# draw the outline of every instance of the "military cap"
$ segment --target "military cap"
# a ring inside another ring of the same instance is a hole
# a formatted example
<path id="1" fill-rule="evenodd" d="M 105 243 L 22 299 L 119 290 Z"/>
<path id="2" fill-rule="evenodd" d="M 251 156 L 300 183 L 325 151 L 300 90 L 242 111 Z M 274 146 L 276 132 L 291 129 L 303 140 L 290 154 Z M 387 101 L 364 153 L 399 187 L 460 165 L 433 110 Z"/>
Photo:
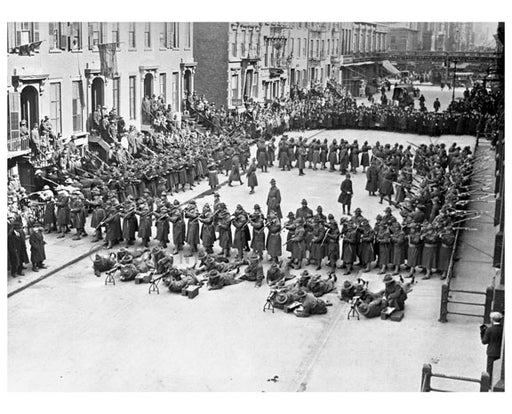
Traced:
<path id="1" fill-rule="evenodd" d="M 391 276 L 393 275 L 387 274 L 386 274 L 383 279 L 383 281 L 386 285 L 387 284 L 391 283 L 395 281 L 393 277 Z"/>

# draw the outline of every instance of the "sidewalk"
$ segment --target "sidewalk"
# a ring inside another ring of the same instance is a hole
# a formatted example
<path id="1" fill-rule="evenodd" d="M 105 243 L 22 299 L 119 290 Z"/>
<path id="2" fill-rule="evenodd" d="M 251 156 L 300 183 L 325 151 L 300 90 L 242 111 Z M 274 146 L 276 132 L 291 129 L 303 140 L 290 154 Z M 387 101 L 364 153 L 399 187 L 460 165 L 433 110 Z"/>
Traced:
<path id="1" fill-rule="evenodd" d="M 493 195 L 482 201 L 475 200 L 469 203 L 468 210 L 477 210 L 481 212 L 481 217 L 461 224 L 465 227 L 476 229 L 471 231 L 463 231 L 460 236 L 460 242 L 456 258 L 460 259 L 455 263 L 453 276 L 450 289 L 477 291 L 485 293 L 487 287 L 495 285 L 496 270 L 492 267 L 493 262 L 494 246 L 496 230 L 494 226 L 494 220 L 495 200 Z M 475 157 L 483 157 L 490 154 L 490 158 L 486 165 L 486 169 L 473 177 L 479 181 L 491 181 L 490 190 L 486 191 L 492 193 L 494 189 L 495 153 L 490 150 L 490 142 L 482 138 L 475 152 Z M 467 313 L 481 313 L 483 309 L 472 306 L 456 304 L 449 304 L 449 310 Z M 451 299 L 483 303 L 483 296 L 454 293 Z M 456 315 L 448 315 L 449 322 L 459 320 L 467 320 L 471 317 Z M 484 321 L 473 317 L 475 324 L 475 328 Z M 478 194 L 473 197 L 482 198 Z"/>

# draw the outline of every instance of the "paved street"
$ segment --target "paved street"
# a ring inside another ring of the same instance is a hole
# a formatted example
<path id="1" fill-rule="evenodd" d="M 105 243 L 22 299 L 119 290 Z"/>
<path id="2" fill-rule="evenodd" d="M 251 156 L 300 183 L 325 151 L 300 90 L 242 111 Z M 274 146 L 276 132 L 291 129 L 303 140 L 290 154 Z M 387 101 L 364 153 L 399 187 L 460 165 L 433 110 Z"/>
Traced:
<path id="1" fill-rule="evenodd" d="M 326 296 L 333 304 L 326 315 L 301 319 L 278 310 L 274 314 L 262 311 L 268 291 L 266 285 L 259 289 L 247 282 L 218 291 L 201 290 L 199 296 L 193 300 L 161 290 L 160 295 L 147 294 L 148 285 L 118 282 L 115 286 L 105 286 L 102 279 L 93 276 L 91 259 L 86 258 L 8 299 L 8 382 L 10 391 L 358 391 L 419 391 L 422 363 L 431 363 L 435 371 L 478 378 L 485 364 L 485 353 L 477 333 L 478 321 L 458 318 L 445 325 L 438 322 L 441 280 L 437 276 L 427 281 L 418 280 L 406 304 L 406 316 L 401 323 L 375 319 L 347 320 L 349 306 L 330 294 Z M 336 202 L 342 177 L 337 173 L 307 170 L 305 177 L 298 177 L 298 171 L 283 172 L 274 167 L 267 173 L 259 173 L 256 194 L 250 196 L 248 186 L 222 187 L 219 193 L 231 212 L 238 202 L 250 211 L 256 202 L 264 209 L 270 178 L 275 178 L 283 198 L 282 209 L 284 214 L 299 207 L 302 197 L 307 199 L 312 210 L 321 203 L 325 214 L 332 212 L 340 218 L 340 205 Z M 342 131 L 306 131 L 302 136 L 325 138 L 387 143 L 430 143 L 429 137 L 373 131 L 346 130 Z M 365 176 L 360 172 L 353 177 L 355 194 L 352 208 L 359 206 L 372 223 L 385 206 L 364 191 Z M 445 136 L 431 141 L 474 145 L 474 138 Z M 373 272 L 365 275 L 373 292 L 383 288 L 382 277 Z M 182 266 L 192 265 L 195 259 L 178 256 L 175 260 Z M 476 390 L 475 385 L 459 384 L 461 391 Z M 213 199 L 210 195 L 198 200 L 199 207 Z M 338 286 L 348 277 L 338 272 Z M 184 202 L 188 193 L 180 193 L 179 200 Z M 358 275 L 354 273 L 347 278 L 355 282 Z M 267 380 L 277 375 L 277 382 Z"/>

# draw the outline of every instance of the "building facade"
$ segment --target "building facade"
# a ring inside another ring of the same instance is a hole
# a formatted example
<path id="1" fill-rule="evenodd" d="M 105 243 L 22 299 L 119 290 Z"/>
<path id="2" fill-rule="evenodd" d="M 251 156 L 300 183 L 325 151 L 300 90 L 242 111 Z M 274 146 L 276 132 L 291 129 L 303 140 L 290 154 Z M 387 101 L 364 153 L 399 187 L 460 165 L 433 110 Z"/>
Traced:
<path id="1" fill-rule="evenodd" d="M 243 108 L 243 104 L 250 99 L 259 102 L 264 102 L 287 95 L 293 87 L 311 88 L 316 85 L 325 85 L 330 78 L 343 84 L 354 94 L 358 96 L 364 88 L 368 77 L 379 77 L 383 72 L 381 59 L 388 46 L 388 26 L 379 23 L 319 22 L 244 22 L 218 23 L 206 22 L 195 24 L 194 39 L 194 55 L 198 63 L 196 78 L 196 92 L 207 96 L 212 101 L 228 108 Z"/>
<path id="2" fill-rule="evenodd" d="M 8 24 L 7 65 L 8 120 L 8 140 L 9 166 L 14 168 L 18 164 L 19 156 L 29 152 L 27 143 L 21 143 L 19 132 L 20 122 L 24 119 L 30 127 L 39 123 L 44 116 L 49 116 L 54 132 L 59 133 L 65 138 L 75 136 L 78 143 L 87 143 L 90 129 L 91 114 L 98 105 L 114 108 L 126 123 L 141 127 L 141 103 L 144 96 L 161 95 L 178 113 L 183 107 L 183 99 L 194 89 L 193 24 L 184 22 L 22 22 L 12 22 Z M 117 43 L 116 51 L 117 69 L 112 78 L 102 75 L 98 44 Z"/>

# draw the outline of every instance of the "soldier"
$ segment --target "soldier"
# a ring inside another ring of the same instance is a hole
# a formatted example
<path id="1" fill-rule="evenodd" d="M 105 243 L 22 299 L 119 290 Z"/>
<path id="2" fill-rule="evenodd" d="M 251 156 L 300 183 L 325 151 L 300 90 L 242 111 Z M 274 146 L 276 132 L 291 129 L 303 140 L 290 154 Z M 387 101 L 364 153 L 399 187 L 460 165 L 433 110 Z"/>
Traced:
<path id="1" fill-rule="evenodd" d="M 275 285 L 279 285 L 285 282 L 286 278 L 285 272 L 282 270 L 277 262 L 272 262 L 272 263 L 267 271 L 266 277 L 266 281 L 268 286 L 271 287 Z"/>
<path id="2" fill-rule="evenodd" d="M 263 138 L 260 138 L 260 139 L 257 144 L 257 146 L 256 157 L 258 161 L 257 168 L 261 168 L 261 172 L 267 172 L 268 164 L 268 158 L 267 147 Z M 256 165 L 256 159 L 253 159 L 253 164 Z"/>
<path id="3" fill-rule="evenodd" d="M 312 229 L 311 250 L 310 260 L 313 261 L 317 265 L 316 270 L 320 270 L 322 261 L 325 256 L 325 252 L 324 241 L 325 231 L 324 224 L 321 222 L 319 217 L 314 218 L 314 224 Z"/>
<path id="4" fill-rule="evenodd" d="M 323 300 L 315 297 L 312 293 L 308 293 L 303 290 L 300 290 L 297 295 L 298 299 L 301 303 L 300 307 L 294 310 L 294 314 L 298 317 L 307 317 L 311 315 L 318 314 L 323 314 L 327 313 L 327 309 L 326 304 Z"/>
<path id="5" fill-rule="evenodd" d="M 214 222 L 214 216 L 208 203 L 203 206 L 202 214 L 197 218 L 202 224 L 200 236 L 202 244 L 208 254 L 213 254 L 213 245 L 216 239 L 215 233 Z"/>
<path id="6" fill-rule="evenodd" d="M 296 220 L 294 215 L 293 212 L 289 212 L 287 216 L 288 217 L 288 221 L 284 224 L 285 229 L 288 230 L 286 244 L 286 250 L 292 253 L 293 249 L 293 244 L 291 241 L 294 235 L 296 227 L 296 223 L 295 222 Z M 289 259 L 293 258 L 290 255 Z"/>
<path id="7" fill-rule="evenodd" d="M 151 238 L 152 232 L 152 213 L 149 208 L 149 207 L 143 200 L 140 204 L 140 211 L 135 211 L 140 217 L 138 229 L 138 237 L 142 238 L 142 243 L 144 247 L 148 247 Z"/>
<path id="8" fill-rule="evenodd" d="M 437 269 L 442 272 L 441 279 L 442 280 L 446 279 L 449 266 L 451 253 L 453 249 L 453 245 L 455 240 L 455 234 L 452 225 L 448 224 L 445 228 L 440 231 L 439 236 L 441 243 L 439 250 L 439 257 L 437 265 Z"/>
<path id="9" fill-rule="evenodd" d="M 421 235 L 420 237 L 423 242 L 421 265 L 426 271 L 426 275 L 421 279 L 430 279 L 432 271 L 432 269 L 437 267 L 437 247 L 438 235 L 434 227 L 430 224 L 425 224 L 422 228 Z"/>
<path id="10" fill-rule="evenodd" d="M 405 234 L 398 222 L 394 222 L 391 226 L 391 241 L 393 253 L 392 254 L 392 262 L 395 268 L 394 269 L 393 275 L 398 275 L 400 271 L 400 267 L 405 261 L 405 243 L 406 239 Z"/>
<path id="11" fill-rule="evenodd" d="M 418 225 L 413 223 L 409 228 L 409 233 L 407 236 L 408 245 L 407 256 L 407 265 L 409 266 L 410 270 L 409 274 L 405 277 L 409 278 L 412 277 L 415 272 L 415 268 L 421 264 L 421 249 L 422 245 L 421 236 L 418 230 Z"/>
<path id="12" fill-rule="evenodd" d="M 387 303 L 387 306 L 395 308 L 398 310 L 403 310 L 404 308 L 405 301 L 407 298 L 407 294 L 403 288 L 400 284 L 396 282 L 390 274 L 386 274 L 383 280 L 385 284 L 385 289 L 380 292 L 379 293 Z"/>
<path id="13" fill-rule="evenodd" d="M 368 190 L 369 196 L 373 196 L 377 195 L 375 193 L 379 188 L 378 179 L 379 181 L 379 173 L 376 165 L 374 161 L 372 161 L 366 172 L 367 182 L 365 188 L 367 192 Z"/>
<path id="14" fill-rule="evenodd" d="M 170 228 L 168 211 L 166 207 L 161 207 L 157 212 L 153 213 L 156 218 L 155 224 L 157 231 L 155 239 L 159 241 L 159 246 L 163 249 L 167 248 L 167 243 L 169 243 L 169 237 L 168 239 Z"/>
<path id="15" fill-rule="evenodd" d="M 184 241 L 185 237 L 185 228 L 183 218 L 183 213 L 180 207 L 180 204 L 178 200 L 174 200 L 172 208 L 169 213 L 169 220 L 172 224 L 173 240 L 174 248 L 172 253 L 173 255 L 178 254 L 179 251 L 183 250 Z"/>
<path id="16" fill-rule="evenodd" d="M 336 272 L 336 264 L 339 258 L 340 253 L 339 250 L 339 242 L 340 232 L 337 224 L 332 214 L 329 214 L 328 217 L 327 229 L 322 243 L 327 246 L 327 256 L 332 273 Z"/>
<path id="17" fill-rule="evenodd" d="M 358 252 L 359 257 L 361 266 L 365 266 L 363 272 L 369 272 L 371 269 L 371 264 L 374 259 L 375 261 L 374 249 L 374 245 L 375 233 L 369 224 L 368 220 L 363 219 L 360 224 L 360 240 Z"/>
<path id="18" fill-rule="evenodd" d="M 123 239 L 126 241 L 127 245 L 134 245 L 136 233 L 138 229 L 138 223 L 136 215 L 136 205 L 131 195 L 128 195 L 126 200 L 123 206 L 122 227 L 123 235 Z"/>
<path id="19" fill-rule="evenodd" d="M 267 216 L 269 216 L 270 212 L 273 211 L 276 213 L 278 218 L 281 219 L 283 217 L 280 205 L 281 199 L 280 190 L 276 186 L 276 181 L 272 178 L 270 182 L 271 184 L 267 198 L 267 202 L 266 203 L 268 208 L 267 212 Z"/>
<path id="20" fill-rule="evenodd" d="M 304 169 L 306 166 L 306 157 L 307 153 L 305 148 L 302 144 L 298 149 L 298 152 L 297 161 L 296 165 L 299 170 L 299 176 L 305 176 Z"/>
<path id="21" fill-rule="evenodd" d="M 208 273 L 208 290 L 217 290 L 221 289 L 226 286 L 237 284 L 243 281 L 235 278 L 233 273 L 219 273 L 219 271 L 214 269 Z"/>
<path id="22" fill-rule="evenodd" d="M 231 171 L 229 175 L 228 182 L 228 184 L 231 188 L 232 186 L 231 182 L 234 181 L 239 181 L 241 186 L 242 185 L 243 185 L 240 174 L 240 163 L 239 156 L 235 154 L 233 157 L 232 162 Z"/>
<path id="23" fill-rule="evenodd" d="M 353 193 L 353 189 L 352 185 L 351 176 L 347 172 L 345 180 L 341 183 L 340 188 L 341 193 L 338 198 L 338 202 L 342 204 L 343 213 L 345 216 L 345 208 L 349 217 L 350 215 L 351 201 Z"/>
<path id="24" fill-rule="evenodd" d="M 122 240 L 120 219 L 119 214 L 120 214 L 118 208 L 119 204 L 118 200 L 114 198 L 108 207 L 106 216 L 102 223 L 106 228 L 105 232 L 106 234 L 105 241 L 106 239 L 107 248 L 110 249 L 117 243 Z"/>
<path id="25" fill-rule="evenodd" d="M 304 220 L 299 217 L 294 221 L 295 227 L 293 238 L 289 239 L 292 246 L 292 260 L 291 265 L 296 269 L 301 269 L 302 265 L 302 261 L 306 255 L 306 240 L 305 242 L 306 232 L 304 226 Z"/>
<path id="26" fill-rule="evenodd" d="M 232 223 L 235 228 L 235 232 L 234 236 L 233 245 L 238 251 L 237 255 L 237 259 L 243 259 L 243 251 L 247 248 L 249 237 L 248 239 L 247 234 L 249 219 L 247 213 L 244 211 L 242 205 L 238 204 L 234 213 Z"/>
<path id="27" fill-rule="evenodd" d="M 95 229 L 94 237 L 90 242 L 96 242 L 103 239 L 101 224 L 105 217 L 105 210 L 103 207 L 103 202 L 102 198 L 100 194 L 100 190 L 96 187 L 92 191 L 93 200 L 88 202 L 89 206 L 93 208 L 91 219 L 90 226 Z"/>
<path id="28" fill-rule="evenodd" d="M 342 231 L 343 238 L 342 257 L 343 263 L 347 269 L 344 274 L 347 275 L 351 274 L 352 268 L 355 261 L 357 257 L 357 250 L 359 238 L 358 227 L 352 221 L 346 221 Z"/>
<path id="29" fill-rule="evenodd" d="M 191 251 L 186 255 L 189 257 L 193 255 L 191 254 L 197 252 L 197 244 L 199 244 L 200 235 L 199 234 L 199 216 L 200 214 L 196 204 L 196 200 L 190 200 L 188 207 L 184 211 L 184 216 L 188 219 L 187 228 L 186 240 L 190 247 Z"/>
<path id="30" fill-rule="evenodd" d="M 304 220 L 304 221 L 309 218 L 313 216 L 313 212 L 307 205 L 307 200 L 303 199 L 301 203 L 302 207 L 296 210 L 295 218 L 300 218 Z"/>
<path id="31" fill-rule="evenodd" d="M 225 257 L 229 257 L 232 244 L 231 221 L 231 217 L 228 212 L 224 203 L 218 203 L 218 212 L 217 219 L 218 217 L 219 240 L 219 244 Z"/>
<path id="32" fill-rule="evenodd" d="M 327 217 L 323 214 L 323 210 L 322 206 L 317 206 L 317 210 L 316 208 L 317 214 L 314 215 L 313 218 L 314 219 L 318 218 L 319 220 L 322 224 L 326 224 L 327 222 Z"/>
<path id="33" fill-rule="evenodd" d="M 40 194 L 41 199 L 45 202 L 44 217 L 43 225 L 45 229 L 45 233 L 49 233 L 56 230 L 56 226 L 55 203 L 54 196 L 53 192 L 48 185 L 44 185 L 42 192 Z"/>
<path id="34" fill-rule="evenodd" d="M 254 251 L 248 256 L 249 263 L 240 279 L 250 281 L 255 281 L 255 287 L 261 287 L 264 277 L 263 268 L 259 257 Z"/>
<path id="35" fill-rule="evenodd" d="M 264 224 L 265 218 L 261 212 L 261 208 L 258 204 L 254 204 L 254 212 L 249 217 L 249 221 L 253 228 L 253 233 L 252 237 L 251 246 L 250 246 L 254 252 L 257 252 L 261 261 L 263 258 L 263 250 L 265 250 L 265 222 Z"/>
<path id="36" fill-rule="evenodd" d="M 379 254 L 378 260 L 378 264 L 380 268 L 379 274 L 384 274 L 386 271 L 388 265 L 392 263 L 391 237 L 391 232 L 390 234 L 389 227 L 383 221 L 378 227 L 376 231 L 376 240 L 378 244 Z"/>
<path id="37" fill-rule="evenodd" d="M 254 194 L 254 188 L 259 185 L 258 184 L 256 173 L 257 169 L 256 163 L 256 159 L 254 158 L 253 157 L 251 165 L 248 167 L 246 175 L 248 181 L 248 185 L 251 189 L 250 194 Z"/>

